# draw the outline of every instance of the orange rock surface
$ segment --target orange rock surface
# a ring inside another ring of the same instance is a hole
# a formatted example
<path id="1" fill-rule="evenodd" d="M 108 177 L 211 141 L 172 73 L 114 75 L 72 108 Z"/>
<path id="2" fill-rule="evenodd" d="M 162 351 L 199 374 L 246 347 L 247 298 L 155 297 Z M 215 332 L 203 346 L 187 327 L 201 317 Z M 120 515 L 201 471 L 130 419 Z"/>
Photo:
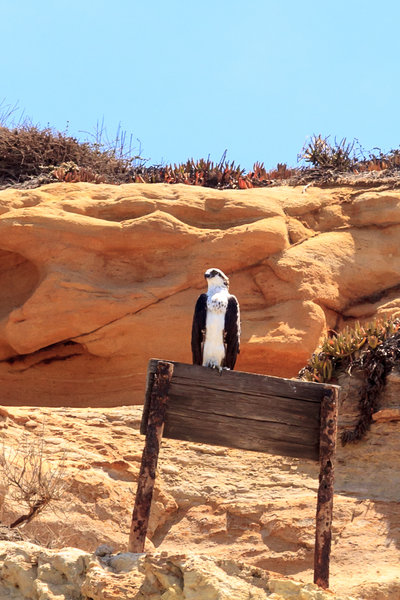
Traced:
<path id="1" fill-rule="evenodd" d="M 279 187 L 253 190 L 224 191 L 180 185 L 102 185 L 82 184 L 50 184 L 34 190 L 8 189 L 0 192 L 0 383 L 4 405 L 112 406 L 142 403 L 147 360 L 153 356 L 190 363 L 190 331 L 194 302 L 204 287 L 203 271 L 215 265 L 231 276 L 231 291 L 239 297 L 242 314 L 242 348 L 237 365 L 238 370 L 289 377 L 297 374 L 329 327 L 337 328 L 356 319 L 368 320 L 377 315 L 400 314 L 400 192 L 381 189 Z"/>
<path id="2" fill-rule="evenodd" d="M 226 271 L 242 308 L 242 349 L 237 365 L 239 370 L 293 377 L 315 349 L 326 330 L 379 315 L 400 315 L 400 192 L 375 189 L 298 187 L 235 191 L 222 191 L 184 186 L 55 184 L 29 191 L 10 189 L 0 192 L 0 385 L 1 393 L 0 426 L 3 456 L 14 456 L 26 443 L 43 440 L 43 458 L 48 469 L 60 464 L 67 487 L 64 496 L 20 531 L 25 539 L 50 547 L 74 546 L 90 553 L 106 542 L 115 552 L 126 550 L 143 441 L 139 433 L 141 408 L 130 405 L 142 402 L 148 358 L 153 357 L 190 362 L 190 330 L 194 302 L 204 288 L 203 271 L 213 265 Z M 315 511 L 318 466 L 311 462 L 164 439 L 146 549 L 167 554 L 148 572 L 151 580 L 165 557 L 194 552 L 228 566 L 227 559 L 244 563 L 251 569 L 268 569 L 307 582 L 312 580 Z M 399 470 L 400 433 L 398 417 L 400 376 L 392 373 L 379 411 L 364 442 L 338 449 L 334 505 L 331 586 L 337 593 L 363 600 L 396 600 L 400 597 Z M 16 571 L 32 571 L 30 553 L 6 541 L 0 559 L 12 594 L 19 581 Z M 27 511 L 3 478 L 0 487 L 1 522 L 7 525 Z M 357 418 L 357 379 L 341 382 L 346 390 L 340 408 L 340 428 L 352 426 Z M 85 583 L 89 597 L 106 597 L 100 580 L 107 574 L 89 569 Z M 25 584 L 47 589 L 49 581 L 31 577 Z M 62 560 L 46 549 L 40 560 L 62 564 Z M 287 597 L 317 598 L 300 588 Z M 111 587 L 122 590 L 125 584 L 116 572 Z M 71 549 L 72 564 L 85 562 L 80 553 Z M 57 587 L 63 578 L 59 573 L 52 583 Z"/>
<path id="3" fill-rule="evenodd" d="M 150 554 L 164 552 L 164 562 L 174 564 L 174 555 L 190 553 L 226 564 L 243 563 L 255 574 L 257 568 L 275 572 L 305 583 L 312 582 L 318 465 L 311 461 L 163 439 L 146 549 Z M 61 468 L 66 488 L 62 497 L 20 531 L 24 540 L 33 541 L 47 547 L 42 552 L 43 560 L 49 553 L 48 548 L 75 547 L 90 553 L 103 544 L 110 546 L 105 552 L 126 552 L 131 518 L 144 439 L 139 434 L 141 407 L 132 406 L 100 409 L 17 407 L 1 409 L 0 429 L 5 457 L 21 454 L 24 440 L 30 446 L 43 443 L 43 463 L 50 469 Z M 400 429 L 398 421 L 373 423 L 365 441 L 337 448 L 330 586 L 344 600 L 397 600 L 400 596 L 400 495 Z M 340 382 L 344 391 L 341 399 L 339 429 L 353 425 L 357 419 L 357 379 L 344 377 Z M 3 477 L 0 489 L 1 522 L 7 525 L 28 510 L 25 504 L 15 499 L 12 487 L 7 488 Z M 23 545 L 11 551 L 5 542 L 0 542 L 0 572 L 5 559 L 7 580 L 11 584 L 19 561 L 31 562 Z M 380 409 L 390 411 L 399 399 L 400 375 L 391 373 Z M 279 597 L 317 600 L 323 597 L 293 590 Z M 108 580 L 104 572 L 90 575 L 100 591 Z M 102 596 L 100 592 L 92 598 L 121 598 L 118 593 Z M 23 575 L 28 568 L 23 563 L 19 570 Z M 201 559 L 196 565 L 202 570 Z"/>

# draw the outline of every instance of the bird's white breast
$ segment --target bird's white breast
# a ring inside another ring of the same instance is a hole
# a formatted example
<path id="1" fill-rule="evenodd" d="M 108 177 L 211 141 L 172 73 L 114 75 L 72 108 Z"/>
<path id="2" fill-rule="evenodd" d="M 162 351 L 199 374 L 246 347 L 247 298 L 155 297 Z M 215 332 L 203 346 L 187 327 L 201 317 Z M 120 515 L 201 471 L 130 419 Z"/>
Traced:
<path id="1" fill-rule="evenodd" d="M 203 366 L 221 367 L 225 356 L 224 334 L 225 322 L 225 315 L 227 308 L 229 295 L 228 290 L 212 289 L 207 292 L 207 305 L 206 332 L 203 351 Z"/>

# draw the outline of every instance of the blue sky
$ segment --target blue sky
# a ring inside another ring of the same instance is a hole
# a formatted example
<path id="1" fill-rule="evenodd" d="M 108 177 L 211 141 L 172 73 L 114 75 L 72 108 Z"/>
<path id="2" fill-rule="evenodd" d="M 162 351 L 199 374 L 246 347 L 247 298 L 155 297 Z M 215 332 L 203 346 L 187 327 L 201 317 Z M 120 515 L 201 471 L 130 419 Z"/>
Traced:
<path id="1" fill-rule="evenodd" d="M 318 1 L 219 0 L 196 2 L 172 0 L 56 1 L 0 0 L 2 21 L 0 41 L 1 63 L 0 102 L 17 106 L 37 124 L 65 130 L 82 139 L 103 120 L 110 138 L 114 136 L 119 125 L 141 143 L 142 154 L 152 164 L 181 162 L 190 157 L 219 159 L 226 148 L 230 159 L 249 170 L 257 159 L 270 168 L 283 161 L 293 167 L 306 138 L 314 133 L 359 140 L 366 149 L 378 146 L 385 150 L 400 146 L 400 37 L 399 33 L 400 7 L 398 0 L 389 0 L 384 3 L 354 0 Z"/>

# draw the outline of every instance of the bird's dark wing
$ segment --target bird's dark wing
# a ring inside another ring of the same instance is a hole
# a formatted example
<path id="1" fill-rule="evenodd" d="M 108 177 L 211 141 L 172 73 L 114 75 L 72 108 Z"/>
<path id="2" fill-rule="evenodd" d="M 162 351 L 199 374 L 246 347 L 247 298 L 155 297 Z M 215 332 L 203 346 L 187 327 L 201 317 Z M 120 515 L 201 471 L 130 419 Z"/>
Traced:
<path id="1" fill-rule="evenodd" d="M 206 326 L 207 302 L 207 294 L 203 293 L 199 297 L 196 303 L 194 312 L 192 328 L 191 346 L 192 348 L 193 364 L 202 365 L 202 354 L 203 332 Z"/>
<path id="2" fill-rule="evenodd" d="M 237 355 L 240 351 L 240 313 L 239 304 L 235 296 L 232 295 L 229 297 L 227 309 L 225 316 L 225 338 L 226 350 L 225 367 L 233 370 L 236 362 Z"/>

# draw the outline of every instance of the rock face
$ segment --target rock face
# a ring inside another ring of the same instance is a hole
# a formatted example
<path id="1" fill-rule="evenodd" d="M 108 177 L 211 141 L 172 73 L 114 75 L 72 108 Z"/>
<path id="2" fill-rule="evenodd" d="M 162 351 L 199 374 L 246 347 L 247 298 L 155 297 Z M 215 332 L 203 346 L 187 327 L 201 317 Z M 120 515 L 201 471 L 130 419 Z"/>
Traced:
<path id="1" fill-rule="evenodd" d="M 313 595 L 297 582 L 312 582 L 318 464 L 310 461 L 163 439 L 146 546 L 149 555 L 146 569 L 149 585 L 147 598 L 169 600 L 192 599 L 189 582 L 184 596 L 167 590 L 182 581 L 181 572 L 187 572 L 185 581 L 202 581 L 211 599 L 233 597 L 232 586 L 237 585 L 244 598 L 258 598 L 252 587 L 244 587 L 244 583 L 222 583 L 229 564 L 230 573 L 256 586 L 258 581 L 264 593 L 277 593 L 271 599 L 325 600 L 324 596 Z M 68 551 L 71 563 L 80 565 L 78 580 L 87 592 L 83 599 L 122 598 L 135 584 L 139 590 L 143 580 L 131 566 L 127 579 L 105 564 L 114 575 L 107 574 L 89 554 L 105 543 L 115 552 L 126 552 L 131 518 L 144 439 L 139 434 L 141 406 L 99 409 L 11 407 L 0 411 L 0 431 L 4 445 L 0 450 L 0 458 L 21 454 L 24 440 L 30 448 L 43 441 L 43 462 L 52 473 L 58 467 L 67 486 L 62 497 L 20 531 L 23 538 L 41 543 L 40 565 L 55 564 L 57 555 L 48 549 L 68 546 L 82 549 Z M 400 432 L 399 421 L 373 423 L 366 439 L 355 445 L 339 446 L 336 467 L 330 586 L 337 594 L 359 600 L 397 600 L 400 596 L 400 493 Z M 51 567 L 43 566 L 36 572 L 37 555 L 15 541 L 16 530 L 6 530 L 7 538 L 14 542 L 0 542 L 0 567 L 5 586 L 12 586 L 27 571 L 30 582 L 28 586 L 69 584 L 72 578 L 49 575 Z M 340 431 L 353 425 L 357 418 L 357 379 L 341 380 L 344 391 L 340 408 Z M 26 505 L 16 499 L 3 476 L 0 488 L 1 523 L 9 524 L 27 511 Z M 390 411 L 399 399 L 400 375 L 391 373 L 380 409 Z M 263 569 L 294 578 L 293 596 L 271 587 L 271 575 L 263 575 Z M 206 562 L 177 557 L 177 553 L 188 555 L 193 552 L 213 560 Z M 110 548 L 98 551 L 99 556 L 109 554 Z M 220 584 L 227 592 L 214 590 Z M 165 552 L 164 558 L 153 553 Z M 44 594 L 38 598 L 53 598 Z"/>
<path id="2" fill-rule="evenodd" d="M 203 272 L 210 266 L 218 266 L 231 277 L 231 291 L 239 297 L 242 313 L 242 347 L 236 369 L 240 370 L 289 377 L 298 373 L 328 328 L 338 328 L 357 319 L 370 320 L 376 315 L 400 315 L 400 191 L 343 189 L 279 188 L 257 190 L 221 191 L 198 187 L 136 184 L 116 186 L 83 184 L 54 184 L 27 191 L 9 189 L 0 192 L 0 378 L 3 405 L 112 406 L 142 402 L 147 361 L 151 356 L 191 363 L 190 344 L 191 321 L 195 300 L 204 287 Z"/>
<path id="3" fill-rule="evenodd" d="M 31 600 L 120 600 L 124 599 L 147 600 L 343 600 L 352 600 L 347 596 L 340 596 L 320 590 L 313 584 L 302 584 L 256 568 L 250 568 L 230 560 L 214 561 L 204 556 L 155 554 L 146 556 L 129 553 L 113 555 L 103 553 L 100 557 L 72 548 L 66 548 L 60 551 L 47 550 L 28 543 L 19 545 L 9 542 L 2 544 L 0 551 L 0 599 Z"/>

